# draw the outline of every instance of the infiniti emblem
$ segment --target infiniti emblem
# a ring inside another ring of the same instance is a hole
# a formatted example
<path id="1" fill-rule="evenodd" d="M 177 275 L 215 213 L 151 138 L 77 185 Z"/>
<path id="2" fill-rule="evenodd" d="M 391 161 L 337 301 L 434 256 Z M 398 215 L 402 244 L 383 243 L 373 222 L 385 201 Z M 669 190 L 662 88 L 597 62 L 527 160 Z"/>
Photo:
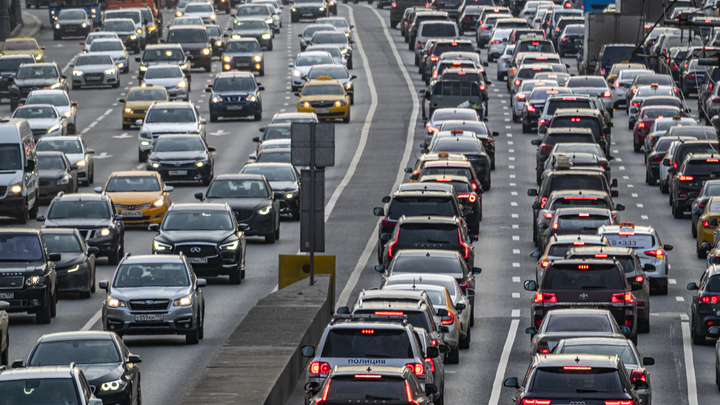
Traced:
<path id="1" fill-rule="evenodd" d="M 152 300 L 147 300 L 146 299 L 145 304 L 150 305 L 151 305 L 155 302 Z"/>
<path id="2" fill-rule="evenodd" d="M 580 299 L 583 300 L 587 300 L 589 297 L 590 296 L 586 293 L 581 293 L 579 296 Z"/>
<path id="3" fill-rule="evenodd" d="M 190 250 L 190 252 L 194 253 L 198 253 L 202 250 L 201 249 L 200 247 L 192 247 Z"/>

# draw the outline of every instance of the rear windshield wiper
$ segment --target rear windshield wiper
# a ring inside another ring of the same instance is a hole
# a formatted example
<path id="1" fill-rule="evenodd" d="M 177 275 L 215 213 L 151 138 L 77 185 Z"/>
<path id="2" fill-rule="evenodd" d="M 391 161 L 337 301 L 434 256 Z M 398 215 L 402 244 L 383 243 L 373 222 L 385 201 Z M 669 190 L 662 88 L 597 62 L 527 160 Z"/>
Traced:
<path id="1" fill-rule="evenodd" d="M 370 354 L 366 354 L 365 357 L 368 358 L 391 358 L 394 356 L 391 356 L 383 354 L 376 354 L 372 353 Z"/>
<path id="2" fill-rule="evenodd" d="M 576 391 L 578 393 L 607 393 L 610 392 L 605 390 L 601 390 L 585 389 L 577 388 Z"/>
<path id="3" fill-rule="evenodd" d="M 427 239 L 428 244 L 429 243 L 446 244 L 450 243 L 449 241 L 441 240 L 437 240 Z"/>
<path id="4" fill-rule="evenodd" d="M 604 289 L 608 288 L 606 286 L 596 285 L 591 285 L 589 286 L 582 286 L 581 289 Z"/>

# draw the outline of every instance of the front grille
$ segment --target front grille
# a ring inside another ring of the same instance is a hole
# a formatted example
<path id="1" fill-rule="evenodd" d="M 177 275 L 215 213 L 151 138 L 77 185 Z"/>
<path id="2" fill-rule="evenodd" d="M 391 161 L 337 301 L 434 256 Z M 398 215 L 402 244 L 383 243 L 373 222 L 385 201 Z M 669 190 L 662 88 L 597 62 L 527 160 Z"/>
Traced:
<path id="1" fill-rule="evenodd" d="M 311 101 L 310 103 L 311 107 L 318 108 L 328 108 L 333 106 L 335 102 L 333 101 L 321 100 L 323 101 Z"/>
<path id="2" fill-rule="evenodd" d="M 218 253 L 216 245 L 198 244 L 189 244 L 187 245 L 180 245 L 176 247 L 176 253 L 182 252 L 184 254 L 189 257 L 199 257 L 216 256 Z"/>
<path id="3" fill-rule="evenodd" d="M 47 133 L 47 129 L 32 129 L 32 135 L 36 137 L 44 135 Z"/>
<path id="4" fill-rule="evenodd" d="M 235 210 L 234 213 L 237 221 L 240 222 L 245 221 L 251 218 L 253 214 L 254 210 Z"/>
<path id="5" fill-rule="evenodd" d="M 163 311 L 168 309 L 170 304 L 170 300 L 163 299 L 161 300 L 130 300 L 129 303 L 130 309 L 133 311 Z"/>
<path id="6" fill-rule="evenodd" d="M 250 57 L 234 57 L 233 59 L 237 66 L 238 65 L 242 65 L 246 66 L 250 64 L 252 62 L 252 58 Z"/>
<path id="7" fill-rule="evenodd" d="M 162 166 L 173 167 L 179 167 L 185 165 L 193 165 L 197 162 L 194 160 L 187 160 L 183 161 L 163 161 L 159 162 Z"/>
<path id="8" fill-rule="evenodd" d="M 133 210 L 137 210 L 144 209 L 150 206 L 150 204 L 134 205 L 125 205 L 115 204 L 116 209 Z"/>
<path id="9" fill-rule="evenodd" d="M 39 187 L 45 187 L 50 186 L 51 182 L 47 180 L 40 180 L 39 183 Z"/>
<path id="10" fill-rule="evenodd" d="M 24 276 L 0 276 L 0 289 L 17 289 L 22 288 L 24 281 Z"/>
<path id="11" fill-rule="evenodd" d="M 239 102 L 244 101 L 244 97 L 242 96 L 226 96 L 228 97 L 224 97 L 226 101 L 231 102 Z"/>
<path id="12" fill-rule="evenodd" d="M 100 73 L 101 74 L 86 74 L 84 75 L 85 79 L 86 82 L 95 81 L 102 81 L 104 75 Z"/>
<path id="13" fill-rule="evenodd" d="M 7 186 L 0 186 L 0 196 L 5 195 L 5 194 L 7 190 Z"/>

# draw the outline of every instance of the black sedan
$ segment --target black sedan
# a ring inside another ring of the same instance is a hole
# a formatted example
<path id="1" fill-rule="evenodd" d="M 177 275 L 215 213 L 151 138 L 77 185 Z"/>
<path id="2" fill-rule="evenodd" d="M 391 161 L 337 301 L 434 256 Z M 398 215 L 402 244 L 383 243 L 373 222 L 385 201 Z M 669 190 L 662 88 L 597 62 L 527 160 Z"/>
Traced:
<path id="1" fill-rule="evenodd" d="M 59 292 L 78 292 L 83 299 L 91 298 L 91 294 L 96 290 L 95 280 L 96 260 L 95 254 L 100 252 L 97 247 L 88 247 L 77 229 L 69 228 L 44 229 L 43 233 L 49 253 L 57 253 L 61 256 L 61 260 L 55 262 Z"/>
<path id="2" fill-rule="evenodd" d="M 234 26 L 228 29 L 232 31 L 230 35 L 231 39 L 247 38 L 255 38 L 262 47 L 270 51 L 273 51 L 273 42 L 274 34 L 273 30 L 265 20 L 256 18 L 243 18 L 234 20 Z"/>
<path id="3" fill-rule="evenodd" d="M 157 138 L 147 161 L 147 170 L 158 171 L 164 181 L 201 181 L 203 185 L 209 185 L 214 175 L 214 162 L 213 153 L 216 149 L 208 146 L 200 135 L 165 135 Z"/>
<path id="4" fill-rule="evenodd" d="M 138 365 L 141 361 L 140 356 L 131 354 L 129 350 L 119 336 L 113 332 L 91 331 L 78 331 L 55 333 L 41 336 L 27 358 L 27 367 L 42 366 L 65 366 L 73 362 L 83 370 L 90 386 L 94 388 L 94 395 L 107 404 L 115 404 L 132 405 L 141 403 L 141 373 Z M 25 366 L 21 360 L 13 363 L 13 368 Z"/>
<path id="5" fill-rule="evenodd" d="M 245 236 L 264 236 L 266 243 L 273 243 L 280 238 L 280 209 L 279 204 L 268 181 L 261 175 L 235 175 L 229 174 L 219 176 L 213 180 L 206 193 L 196 193 L 195 197 L 201 201 L 217 203 L 226 203 L 231 207 L 240 227 L 244 228 Z"/>
<path id="6" fill-rule="evenodd" d="M 692 297 L 691 309 L 691 335 L 693 344 L 698 345 L 704 345 L 706 338 L 710 338 L 717 339 L 720 335 L 720 331 L 717 327 L 720 320 L 720 285 L 720 265 L 713 264 L 707 268 L 702 276 L 700 286 L 693 282 L 687 285 L 688 290 L 695 290 L 698 292 Z"/>
<path id="7" fill-rule="evenodd" d="M 72 165 L 63 152 L 37 152 L 39 181 L 39 193 L 38 198 L 40 202 L 47 203 L 55 197 L 59 192 L 74 193 L 78 191 L 78 184 L 76 167 Z"/>
<path id="8" fill-rule="evenodd" d="M 252 163 L 247 165 L 239 172 L 242 174 L 255 174 L 264 175 L 272 188 L 276 199 L 279 203 L 280 210 L 280 214 L 287 215 L 291 215 L 293 220 L 299 220 L 300 216 L 300 193 L 301 181 L 299 173 L 291 163 Z"/>

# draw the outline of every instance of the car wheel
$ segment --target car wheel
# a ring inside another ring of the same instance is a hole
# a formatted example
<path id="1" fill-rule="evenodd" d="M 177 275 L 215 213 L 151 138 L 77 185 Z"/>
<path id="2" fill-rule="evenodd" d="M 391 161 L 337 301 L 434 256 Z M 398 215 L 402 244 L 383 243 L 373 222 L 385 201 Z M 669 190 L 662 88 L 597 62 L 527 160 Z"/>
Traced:
<path id="1" fill-rule="evenodd" d="M 68 134 L 73 135 L 75 135 L 76 134 L 77 122 L 75 124 L 69 125 L 68 126 Z"/>
<path id="2" fill-rule="evenodd" d="M 258 121 L 262 120 L 262 110 L 261 112 L 254 114 L 254 121 Z"/>
<path id="3" fill-rule="evenodd" d="M 650 319 L 648 315 L 648 318 L 642 320 L 638 322 L 638 333 L 649 333 L 650 331 Z"/>
<path id="4" fill-rule="evenodd" d="M 118 244 L 115 251 L 111 253 L 108 257 L 108 264 L 111 265 L 117 265 L 122 257 L 121 246 L 119 242 Z"/>
<path id="5" fill-rule="evenodd" d="M 660 180 L 660 190 L 662 194 L 667 194 L 669 193 L 668 186 L 667 182 L 662 182 L 664 181 Z"/>
<path id="6" fill-rule="evenodd" d="M 131 125 L 129 124 L 122 124 L 122 129 L 125 130 L 129 130 L 131 129 Z"/>
<path id="7" fill-rule="evenodd" d="M 34 204 L 32 208 L 28 210 L 28 218 L 31 219 L 36 219 L 36 218 L 38 214 L 39 204 L 39 200 L 37 194 L 36 195 L 36 196 Z"/>
<path id="8" fill-rule="evenodd" d="M 18 216 L 16 217 L 17 219 L 18 224 L 26 224 L 27 222 L 29 212 L 26 200 L 24 206 L 22 213 Z"/>
<path id="9" fill-rule="evenodd" d="M 273 49 L 273 42 L 271 41 L 267 49 L 269 50 L 267 51 L 272 51 Z"/>
<path id="10" fill-rule="evenodd" d="M 191 332 L 191 333 L 186 335 L 186 344 L 191 345 L 195 345 L 199 343 L 200 337 L 200 321 L 198 318 L 198 326 L 195 331 Z"/>
<path id="11" fill-rule="evenodd" d="M 522 133 L 526 134 L 531 132 L 530 127 L 526 125 L 523 122 L 522 127 Z"/>
<path id="12" fill-rule="evenodd" d="M 274 231 L 268 235 L 265 235 L 265 243 L 268 244 L 274 244 L 275 242 L 275 233 Z"/>
<path id="13" fill-rule="evenodd" d="M 141 163 L 145 163 L 147 160 L 147 155 L 141 151 L 138 151 L 138 162 Z"/>
<path id="14" fill-rule="evenodd" d="M 639 153 L 641 150 L 641 145 L 637 143 L 633 142 L 633 148 L 635 153 Z"/>
<path id="15" fill-rule="evenodd" d="M 705 345 L 705 337 L 698 335 L 696 331 L 694 319 L 691 325 L 691 335 L 692 343 L 695 345 Z"/>
<path id="16" fill-rule="evenodd" d="M 459 348 L 462 349 L 469 349 L 471 340 L 471 330 L 469 327 L 467 330 L 467 334 L 465 339 L 461 339 L 459 343 Z"/>
<path id="17" fill-rule="evenodd" d="M 280 238 L 280 227 L 279 218 L 278 218 L 275 231 L 275 240 L 279 240 Z"/>
<path id="18" fill-rule="evenodd" d="M 672 206 L 672 211 L 673 217 L 677 219 L 681 219 L 684 218 L 684 212 L 682 208 L 678 207 L 674 204 Z"/>
<path id="19" fill-rule="evenodd" d="M 9 364 L 9 344 L 8 347 L 0 355 L 0 366 L 8 366 Z"/>
<path id="20" fill-rule="evenodd" d="M 96 291 L 96 279 L 95 268 L 93 268 L 92 275 L 92 282 L 90 286 L 90 291 L 91 293 L 95 293 Z"/>
<path id="21" fill-rule="evenodd" d="M 699 239 L 696 243 L 696 253 L 698 258 L 703 259 L 707 257 L 707 254 L 708 252 L 700 247 L 700 243 Z"/>
<path id="22" fill-rule="evenodd" d="M 261 76 L 261 77 L 265 75 L 264 69 L 261 69 L 259 72 L 259 76 Z"/>
<path id="23" fill-rule="evenodd" d="M 350 109 L 348 109 L 347 117 L 343 118 L 343 123 L 349 123 L 351 119 L 351 116 Z"/>
<path id="24" fill-rule="evenodd" d="M 449 364 L 458 364 L 460 359 L 459 353 L 459 349 L 457 348 L 453 350 L 446 354 L 446 363 Z"/>
<path id="25" fill-rule="evenodd" d="M 50 324 L 52 319 L 50 302 L 48 301 L 45 306 L 40 312 L 36 314 L 36 323 L 39 324 Z M 52 298 L 53 297 L 49 297 L 46 299 L 51 300 Z"/>
<path id="26" fill-rule="evenodd" d="M 201 313 L 200 325 L 199 332 L 199 338 L 200 340 L 204 339 L 204 318 L 205 320 L 204 313 L 204 306 Z"/>
<path id="27" fill-rule="evenodd" d="M 231 274 L 229 277 L 229 283 L 235 285 L 241 284 L 242 280 L 241 268 L 240 270 L 239 266 L 235 273 Z"/>

